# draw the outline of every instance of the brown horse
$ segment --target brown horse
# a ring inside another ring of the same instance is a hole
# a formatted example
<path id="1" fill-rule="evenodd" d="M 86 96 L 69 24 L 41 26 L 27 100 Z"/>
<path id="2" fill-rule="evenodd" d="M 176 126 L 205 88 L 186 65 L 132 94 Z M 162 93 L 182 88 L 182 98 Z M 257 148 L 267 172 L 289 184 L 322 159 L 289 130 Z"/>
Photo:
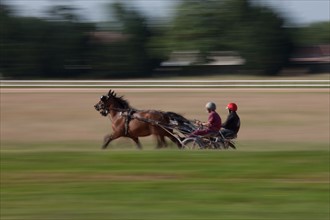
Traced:
<path id="1" fill-rule="evenodd" d="M 96 110 L 100 112 L 101 115 L 109 117 L 112 123 L 112 127 L 113 133 L 105 136 L 104 141 L 102 148 L 104 149 L 108 146 L 111 141 L 121 137 L 127 137 L 132 139 L 136 143 L 138 148 L 143 149 L 138 137 L 143 137 L 151 135 L 155 135 L 157 138 L 157 148 L 162 148 L 160 147 L 166 146 L 165 137 L 167 137 L 175 143 L 180 149 L 181 147 L 180 141 L 173 136 L 170 129 L 164 129 L 164 125 L 168 125 L 170 120 L 166 112 L 151 110 L 137 110 L 131 107 L 128 102 L 122 97 L 117 97 L 115 91 L 109 90 L 108 94 L 101 96 L 99 102 L 94 106 Z"/>

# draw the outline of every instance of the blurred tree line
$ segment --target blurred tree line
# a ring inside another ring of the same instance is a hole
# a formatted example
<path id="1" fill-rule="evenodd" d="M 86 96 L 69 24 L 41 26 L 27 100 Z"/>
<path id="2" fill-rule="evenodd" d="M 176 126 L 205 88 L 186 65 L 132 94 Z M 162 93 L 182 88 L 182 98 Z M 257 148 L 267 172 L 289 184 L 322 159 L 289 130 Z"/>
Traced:
<path id="1" fill-rule="evenodd" d="M 286 64 L 294 46 L 316 44 L 330 44 L 330 22 L 314 23 L 307 27 L 291 28 L 285 27 L 285 20 L 271 9 L 260 5 L 252 4 L 250 0 L 181 0 L 172 19 L 165 25 L 152 25 L 145 16 L 135 9 L 121 3 L 115 3 L 111 5 L 111 13 L 112 21 L 107 23 L 107 28 L 99 38 L 93 34 L 99 31 L 98 24 L 85 21 L 78 14 L 75 8 L 67 6 L 56 6 L 49 9 L 47 19 L 43 18 L 23 17 L 15 15 L 8 6 L 0 4 L 0 74 L 4 77 L 15 78 L 83 78 L 144 77 L 151 76 L 152 70 L 159 66 L 160 62 L 167 59 L 171 51 L 190 50 L 199 50 L 206 60 L 207 52 L 214 51 L 237 51 L 247 61 L 243 68 L 246 72 L 256 74 L 276 74 Z M 116 34 L 117 38 L 113 38 L 111 34 Z"/>

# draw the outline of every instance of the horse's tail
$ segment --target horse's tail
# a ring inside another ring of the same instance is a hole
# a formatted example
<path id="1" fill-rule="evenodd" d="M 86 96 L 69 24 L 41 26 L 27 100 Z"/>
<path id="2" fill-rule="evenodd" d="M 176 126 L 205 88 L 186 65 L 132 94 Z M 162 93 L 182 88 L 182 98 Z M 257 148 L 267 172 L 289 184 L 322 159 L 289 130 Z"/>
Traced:
<path id="1" fill-rule="evenodd" d="M 190 123 L 190 121 L 181 115 L 177 113 L 173 112 L 165 112 L 165 114 L 169 119 L 178 123 L 178 124 L 189 123 Z"/>
<path id="2" fill-rule="evenodd" d="M 176 124 L 180 130 L 184 131 L 185 133 L 189 133 L 195 130 L 196 128 L 196 126 L 191 121 L 179 114 L 174 112 L 165 112 L 165 114 L 169 119 L 172 124 Z"/>

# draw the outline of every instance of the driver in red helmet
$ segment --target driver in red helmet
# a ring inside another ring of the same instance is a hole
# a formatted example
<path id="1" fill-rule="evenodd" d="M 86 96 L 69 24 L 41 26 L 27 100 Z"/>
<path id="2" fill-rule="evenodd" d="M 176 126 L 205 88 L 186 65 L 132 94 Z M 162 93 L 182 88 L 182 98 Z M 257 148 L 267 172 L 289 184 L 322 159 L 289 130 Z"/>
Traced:
<path id="1" fill-rule="evenodd" d="M 237 113 L 237 109 L 238 109 L 237 105 L 234 103 L 229 103 L 226 108 L 228 109 L 229 113 L 229 114 L 226 120 L 221 126 L 221 130 L 220 130 L 222 134 L 225 138 L 230 137 L 235 137 L 237 134 L 240 128 L 240 119 Z"/>

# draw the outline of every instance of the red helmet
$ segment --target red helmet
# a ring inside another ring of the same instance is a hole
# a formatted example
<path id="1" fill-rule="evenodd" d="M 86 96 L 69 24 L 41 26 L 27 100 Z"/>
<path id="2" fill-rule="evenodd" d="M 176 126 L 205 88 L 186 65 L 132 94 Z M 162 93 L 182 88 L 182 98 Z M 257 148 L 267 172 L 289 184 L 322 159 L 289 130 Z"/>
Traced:
<path id="1" fill-rule="evenodd" d="M 232 111 L 237 111 L 238 108 L 236 104 L 234 103 L 230 103 L 227 105 L 227 109 L 231 110 Z"/>

